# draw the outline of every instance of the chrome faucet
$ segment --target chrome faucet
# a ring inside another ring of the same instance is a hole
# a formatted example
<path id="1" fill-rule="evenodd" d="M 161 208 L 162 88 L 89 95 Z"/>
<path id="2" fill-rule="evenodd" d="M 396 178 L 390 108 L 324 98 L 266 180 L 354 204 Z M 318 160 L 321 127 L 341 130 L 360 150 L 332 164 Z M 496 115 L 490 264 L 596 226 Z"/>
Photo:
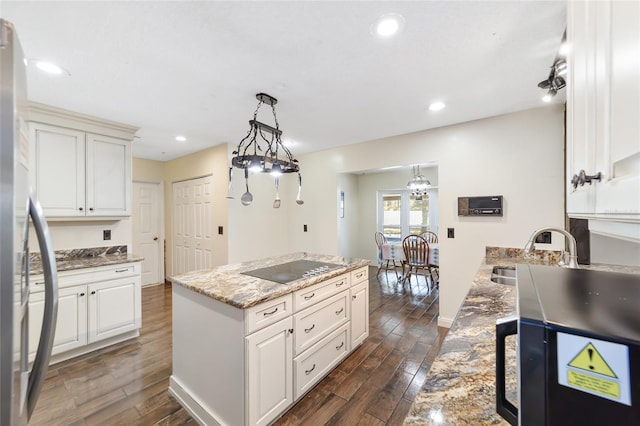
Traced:
<path id="1" fill-rule="evenodd" d="M 566 262 L 566 254 L 563 250 L 560 260 L 558 263 L 559 266 L 577 269 L 579 268 L 577 260 L 577 244 L 575 238 L 567 231 L 563 229 L 550 227 L 551 228 L 542 228 L 535 231 L 533 233 L 525 246 L 524 250 L 525 254 L 531 253 L 535 250 L 534 242 L 538 235 L 539 235 L 543 232 L 554 231 L 561 233 L 565 236 L 569 243 L 569 247 L 568 262 Z"/>

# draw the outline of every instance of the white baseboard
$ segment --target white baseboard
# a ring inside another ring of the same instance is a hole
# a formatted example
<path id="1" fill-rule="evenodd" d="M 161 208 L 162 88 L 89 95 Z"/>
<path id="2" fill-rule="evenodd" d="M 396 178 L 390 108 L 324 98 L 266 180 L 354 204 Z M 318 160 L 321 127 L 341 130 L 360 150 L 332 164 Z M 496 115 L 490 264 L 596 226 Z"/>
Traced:
<path id="1" fill-rule="evenodd" d="M 440 315 L 439 316 L 437 321 L 437 325 L 440 327 L 451 328 L 455 319 L 445 318 Z"/>
<path id="2" fill-rule="evenodd" d="M 200 425 L 207 426 L 220 426 L 221 424 L 197 401 L 185 389 L 172 375 L 170 378 L 170 382 L 168 390 L 171 396 L 173 396 L 179 403 Z"/>

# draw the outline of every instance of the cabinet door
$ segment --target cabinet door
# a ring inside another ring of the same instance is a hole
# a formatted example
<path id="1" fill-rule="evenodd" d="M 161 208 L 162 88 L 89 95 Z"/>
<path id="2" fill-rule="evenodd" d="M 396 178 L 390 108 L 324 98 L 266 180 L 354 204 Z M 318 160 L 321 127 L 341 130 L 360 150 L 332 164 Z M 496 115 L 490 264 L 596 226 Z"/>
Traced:
<path id="1" fill-rule="evenodd" d="M 608 60 L 606 84 L 610 94 L 609 133 L 604 137 L 603 155 L 597 159 L 596 169 L 603 173 L 603 182 L 596 184 L 596 213 L 616 216 L 640 213 L 640 2 L 614 1 L 606 4 L 608 8 L 600 14 L 607 18 L 606 34 L 610 39 L 609 47 L 603 56 Z"/>
<path id="2" fill-rule="evenodd" d="M 131 160 L 130 143 L 124 140 L 95 134 L 87 134 L 87 216 L 130 216 L 131 182 Z"/>
<path id="3" fill-rule="evenodd" d="M 141 290 L 140 275 L 121 279 L 88 285 L 89 300 L 88 313 L 88 341 L 91 343 L 141 328 Z"/>
<path id="4" fill-rule="evenodd" d="M 85 216 L 85 133 L 69 129 L 36 123 L 31 123 L 31 137 L 33 145 L 32 150 L 32 180 L 39 200 L 43 207 L 45 215 L 50 217 L 63 216 Z"/>
<path id="5" fill-rule="evenodd" d="M 369 284 L 367 280 L 351 288 L 351 345 L 350 350 L 353 350 L 356 346 L 361 344 L 368 336 L 369 326 Z"/>
<path id="6" fill-rule="evenodd" d="M 58 290 L 58 313 L 52 353 L 53 355 L 83 346 L 87 343 L 87 323 L 86 319 L 87 309 L 87 302 L 86 286 L 69 287 Z M 40 292 L 31 295 L 29 301 L 29 358 L 34 359 L 37 348 L 43 319 L 44 305 L 44 292 Z"/>
<path id="7" fill-rule="evenodd" d="M 293 326 L 293 319 L 289 317 L 279 322 L 254 333 L 246 337 L 247 353 L 247 361 L 248 413 L 248 425 L 267 425 L 284 411 L 293 401 L 293 338 L 291 330 Z"/>

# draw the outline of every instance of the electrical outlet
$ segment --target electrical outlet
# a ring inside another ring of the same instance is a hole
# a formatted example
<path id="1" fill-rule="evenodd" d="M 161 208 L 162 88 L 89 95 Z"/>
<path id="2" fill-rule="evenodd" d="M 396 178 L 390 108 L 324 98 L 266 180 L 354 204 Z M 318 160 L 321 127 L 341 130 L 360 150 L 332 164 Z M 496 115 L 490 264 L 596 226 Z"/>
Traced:
<path id="1" fill-rule="evenodd" d="M 223 235 L 223 226 L 218 226 L 218 233 L 219 235 Z"/>
<path id="2" fill-rule="evenodd" d="M 447 228 L 447 237 L 450 238 L 454 238 L 454 228 Z"/>
<path id="3" fill-rule="evenodd" d="M 308 228 L 307 224 L 304 224 L 303 226 L 303 230 L 304 232 L 308 232 Z"/>
<path id="4" fill-rule="evenodd" d="M 111 230 L 103 230 L 103 240 L 111 240 Z"/>
<path id="5" fill-rule="evenodd" d="M 545 231 L 536 237 L 535 242 L 536 243 L 550 244 L 551 242 L 551 232 L 549 231 Z"/>

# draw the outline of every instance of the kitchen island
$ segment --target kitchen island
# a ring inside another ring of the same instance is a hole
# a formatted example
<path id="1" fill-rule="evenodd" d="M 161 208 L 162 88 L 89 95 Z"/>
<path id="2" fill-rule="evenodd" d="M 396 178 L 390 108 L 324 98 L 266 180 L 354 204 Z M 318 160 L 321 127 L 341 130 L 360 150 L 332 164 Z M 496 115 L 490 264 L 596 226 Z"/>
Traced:
<path id="1" fill-rule="evenodd" d="M 487 256 L 480 266 L 456 319 L 442 344 L 440 352 L 429 371 L 427 379 L 412 405 L 404 422 L 405 425 L 483 425 L 509 424 L 496 411 L 495 398 L 495 325 L 497 319 L 516 314 L 516 287 L 491 282 L 491 274 L 494 266 L 512 267 L 519 263 L 556 264 L 559 252 L 536 251 L 536 256 L 524 258 L 520 249 L 487 248 Z M 515 404 L 517 397 L 515 335 L 506 339 L 506 382 L 507 398 Z M 598 264 L 583 267 L 588 269 L 640 274 L 640 268 Z"/>
<path id="2" fill-rule="evenodd" d="M 368 335 L 368 260 L 302 253 L 290 254 L 182 274 L 170 278 L 173 284 L 173 372 L 168 390 L 192 416 L 202 424 L 247 425 L 267 425 L 280 416 L 361 344 Z M 266 269 L 277 269 L 281 266 L 305 262 L 324 264 L 324 268 L 286 282 L 278 282 L 278 273 L 271 280 L 258 277 Z"/>

